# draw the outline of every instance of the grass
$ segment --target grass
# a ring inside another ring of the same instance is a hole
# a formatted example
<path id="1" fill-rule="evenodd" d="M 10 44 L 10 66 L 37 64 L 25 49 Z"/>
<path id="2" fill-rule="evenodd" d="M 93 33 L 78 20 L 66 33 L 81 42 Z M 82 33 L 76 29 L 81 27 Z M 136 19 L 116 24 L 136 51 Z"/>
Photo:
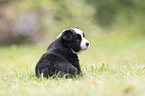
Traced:
<path id="1" fill-rule="evenodd" d="M 1 46 L 0 49 L 0 96 L 144 96 L 145 94 L 145 58 L 144 60 L 145 54 L 145 39 L 137 37 L 135 38 L 131 37 L 127 38 L 126 37 L 104 36 L 105 37 L 91 38 L 89 40 L 91 43 L 91 47 L 87 50 L 81 54 L 80 58 L 81 66 L 84 76 L 83 78 L 77 78 L 72 80 L 70 79 L 58 78 L 60 79 L 40 79 L 36 78 L 34 72 L 35 66 L 37 62 L 40 57 L 46 50 L 47 46 L 24 45 L 18 46 L 14 44 L 10 46 Z"/>

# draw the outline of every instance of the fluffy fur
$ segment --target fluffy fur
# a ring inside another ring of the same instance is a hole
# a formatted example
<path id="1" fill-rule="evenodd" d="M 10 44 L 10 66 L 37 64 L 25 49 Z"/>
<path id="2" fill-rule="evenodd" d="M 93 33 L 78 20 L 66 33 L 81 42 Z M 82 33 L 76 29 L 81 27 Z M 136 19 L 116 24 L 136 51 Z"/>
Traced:
<path id="1" fill-rule="evenodd" d="M 38 76 L 39 77 L 42 73 L 43 77 L 49 78 L 48 77 L 60 76 L 64 76 L 75 77 L 77 75 L 81 75 L 82 77 L 82 74 L 77 53 L 88 48 L 90 46 L 89 41 L 84 38 L 85 37 L 84 32 L 77 28 L 68 28 L 70 29 L 63 30 L 63 32 L 59 34 L 59 35 L 56 40 L 51 43 L 48 48 L 46 52 L 47 53 L 44 53 L 38 62 L 35 69 L 36 76 Z"/>

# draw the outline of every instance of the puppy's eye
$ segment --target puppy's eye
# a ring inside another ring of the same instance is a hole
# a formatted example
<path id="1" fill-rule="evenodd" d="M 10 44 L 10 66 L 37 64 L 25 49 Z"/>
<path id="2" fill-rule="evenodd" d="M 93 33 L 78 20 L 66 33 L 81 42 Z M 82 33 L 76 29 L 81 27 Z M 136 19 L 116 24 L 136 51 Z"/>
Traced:
<path id="1" fill-rule="evenodd" d="M 81 36 L 79 35 L 76 36 L 76 41 L 80 41 L 81 40 Z"/>

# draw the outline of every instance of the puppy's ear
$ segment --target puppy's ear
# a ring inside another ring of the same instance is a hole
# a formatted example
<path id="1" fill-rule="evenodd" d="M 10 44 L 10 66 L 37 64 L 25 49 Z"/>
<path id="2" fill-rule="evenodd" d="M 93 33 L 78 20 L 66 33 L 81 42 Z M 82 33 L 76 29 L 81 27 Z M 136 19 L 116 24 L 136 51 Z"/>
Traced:
<path id="1" fill-rule="evenodd" d="M 62 39 L 66 41 L 71 41 L 72 39 L 72 34 L 71 30 L 65 30 L 62 35 Z"/>

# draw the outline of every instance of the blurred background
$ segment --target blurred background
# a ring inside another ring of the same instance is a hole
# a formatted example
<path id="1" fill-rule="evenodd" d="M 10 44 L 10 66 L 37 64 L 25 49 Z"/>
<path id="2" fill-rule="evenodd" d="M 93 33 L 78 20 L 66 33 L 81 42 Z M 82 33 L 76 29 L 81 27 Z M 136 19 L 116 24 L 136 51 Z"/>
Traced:
<path id="1" fill-rule="evenodd" d="M 38 44 L 43 45 L 48 44 L 52 40 L 64 29 L 72 27 L 77 27 L 83 30 L 88 38 L 92 41 L 98 38 L 100 38 L 107 37 L 108 39 L 121 37 L 122 38 L 129 38 L 140 37 L 138 38 L 144 37 L 145 33 L 145 10 L 144 12 L 145 6 L 145 0 L 0 0 L 0 45 L 25 44 Z"/>
<path id="2" fill-rule="evenodd" d="M 61 93 L 64 96 L 68 95 L 85 96 L 95 96 L 95 94 L 100 94 L 97 96 L 145 96 L 145 86 L 141 86 L 145 83 L 145 0 L 0 0 L 0 96 L 60 96 Z M 89 41 L 91 45 L 86 51 L 81 53 L 80 62 L 81 67 L 84 79 L 69 80 L 58 79 L 54 80 L 52 79 L 48 80 L 44 79 L 36 79 L 35 74 L 35 68 L 36 64 L 42 55 L 45 53 L 48 46 L 58 35 L 64 29 L 71 28 L 73 27 L 77 27 L 84 31 L 86 37 Z"/>

